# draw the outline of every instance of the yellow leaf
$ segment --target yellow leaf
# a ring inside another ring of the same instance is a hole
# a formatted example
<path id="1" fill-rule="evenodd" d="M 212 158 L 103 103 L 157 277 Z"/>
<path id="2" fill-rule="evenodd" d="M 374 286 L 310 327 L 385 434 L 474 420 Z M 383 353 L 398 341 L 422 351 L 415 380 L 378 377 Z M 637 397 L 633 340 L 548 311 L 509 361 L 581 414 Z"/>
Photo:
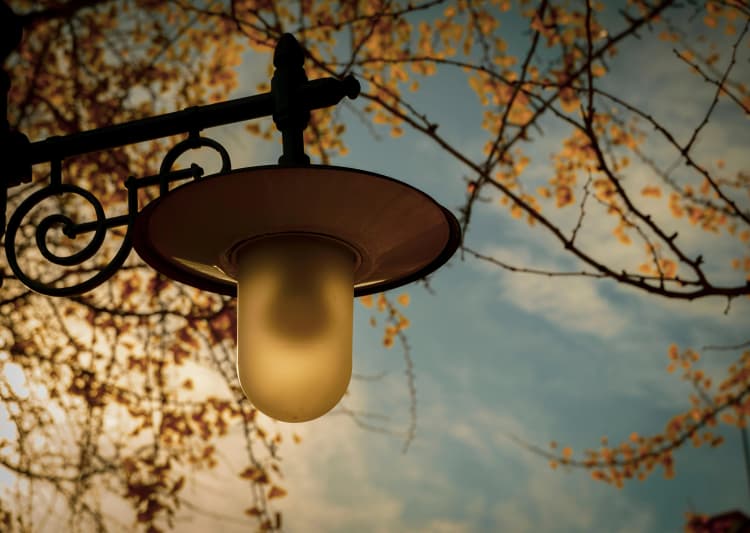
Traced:
<path id="1" fill-rule="evenodd" d="M 275 485 L 273 485 L 270 489 L 268 493 L 268 499 L 271 499 L 283 497 L 287 495 L 287 491 L 282 488 Z"/>
<path id="2" fill-rule="evenodd" d="M 383 312 L 386 308 L 388 303 L 383 293 L 380 293 L 378 296 L 377 307 L 378 311 Z"/>
<path id="3" fill-rule="evenodd" d="M 659 261 L 663 276 L 667 278 L 672 278 L 675 276 L 677 269 L 677 264 L 673 261 L 669 259 L 664 258 Z"/>
<path id="4" fill-rule="evenodd" d="M 366 295 L 361 297 L 360 296 L 359 300 L 362 305 L 367 308 L 371 308 L 373 305 L 373 299 L 372 295 Z"/>
<path id="5" fill-rule="evenodd" d="M 622 226 L 618 226 L 613 232 L 613 233 L 618 239 L 622 244 L 627 245 L 631 244 L 632 240 L 630 238 L 625 232 Z"/>
<path id="6" fill-rule="evenodd" d="M 556 191 L 556 206 L 560 208 L 574 203 L 574 197 L 573 192 L 571 188 L 567 186 L 559 186 Z"/>
<path id="7" fill-rule="evenodd" d="M 566 447 L 562 450 L 562 454 L 564 458 L 568 459 L 573 455 L 573 451 L 571 447 Z"/>
<path id="8" fill-rule="evenodd" d="M 551 193 L 548 188 L 541 186 L 537 188 L 537 193 L 541 196 L 545 198 L 549 198 L 551 195 Z"/>
<path id="9" fill-rule="evenodd" d="M 680 52 L 680 55 L 684 60 L 688 61 L 692 61 L 694 57 L 693 53 L 688 50 L 683 50 L 685 51 Z"/>
<path id="10" fill-rule="evenodd" d="M 263 484 L 268 483 L 268 478 L 266 473 L 263 469 L 254 467 L 251 466 L 245 469 L 240 475 L 241 478 L 250 480 L 256 483 Z"/>
<path id="11" fill-rule="evenodd" d="M 641 192 L 642 195 L 648 197 L 653 197 L 657 198 L 661 197 L 661 189 L 656 186 L 645 186 Z"/>
<path id="12" fill-rule="evenodd" d="M 605 75 L 606 73 L 606 69 L 603 65 L 599 64 L 595 64 L 597 65 L 593 65 L 591 70 L 594 77 L 600 77 Z"/>
<path id="13" fill-rule="evenodd" d="M 678 359 L 679 357 L 679 353 L 678 346 L 674 343 L 672 343 L 669 348 L 668 351 L 668 355 L 670 359 L 674 361 Z"/>
<path id="14" fill-rule="evenodd" d="M 409 305 L 410 301 L 410 297 L 408 293 L 405 293 L 398 296 L 397 300 L 401 305 L 405 307 Z"/>
<path id="15" fill-rule="evenodd" d="M 575 91 L 567 86 L 560 91 L 560 100 L 561 106 L 564 111 L 569 113 L 578 110 L 580 107 L 580 101 L 576 95 Z"/>
<path id="16" fill-rule="evenodd" d="M 379 111 L 374 114 L 373 118 L 373 122 L 376 124 L 387 124 L 389 121 L 389 117 L 382 112 L 383 111 Z"/>

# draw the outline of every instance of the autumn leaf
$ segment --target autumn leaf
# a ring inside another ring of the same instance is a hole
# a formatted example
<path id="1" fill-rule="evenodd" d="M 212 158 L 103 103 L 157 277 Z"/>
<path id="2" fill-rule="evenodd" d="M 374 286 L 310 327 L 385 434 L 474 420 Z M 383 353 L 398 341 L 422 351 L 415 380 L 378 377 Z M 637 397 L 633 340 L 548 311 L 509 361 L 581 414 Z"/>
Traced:
<path id="1" fill-rule="evenodd" d="M 280 487 L 275 485 L 273 485 L 269 490 L 267 495 L 268 499 L 280 498 L 287 495 L 287 491 Z"/>
<path id="2" fill-rule="evenodd" d="M 251 466 L 245 469 L 240 475 L 241 478 L 250 480 L 255 483 L 264 484 L 269 483 L 268 477 L 266 473 L 263 469 Z"/>

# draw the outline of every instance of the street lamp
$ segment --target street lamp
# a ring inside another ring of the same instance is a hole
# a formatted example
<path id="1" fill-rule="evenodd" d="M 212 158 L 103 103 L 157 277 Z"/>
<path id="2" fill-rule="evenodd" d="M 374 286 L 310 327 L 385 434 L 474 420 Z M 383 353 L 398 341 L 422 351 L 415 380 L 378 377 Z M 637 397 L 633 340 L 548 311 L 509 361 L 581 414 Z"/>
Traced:
<path id="1" fill-rule="evenodd" d="M 404 285 L 436 270 L 453 255 L 461 238 L 457 218 L 427 195 L 403 182 L 377 174 L 350 168 L 310 164 L 302 142 L 310 111 L 336 104 L 345 96 L 356 98 L 360 84 L 352 77 L 308 80 L 303 69 L 304 51 L 291 34 L 281 36 L 274 53 L 274 73 L 271 92 L 31 143 L 25 136 L 6 127 L 0 134 L 4 159 L 14 161 L 2 172 L 3 214 L 7 188 L 30 180 L 32 164 L 51 163 L 50 182 L 21 202 L 8 219 L 5 246 L 8 263 L 15 276 L 33 291 L 52 296 L 69 296 L 88 291 L 106 281 L 121 267 L 133 246 L 144 262 L 170 278 L 204 290 L 238 297 L 237 341 L 239 382 L 248 399 L 262 412 L 282 421 L 299 422 L 319 417 L 336 405 L 346 390 L 351 376 L 353 298 Z M 127 179 L 128 215 L 107 218 L 98 199 L 89 191 L 62 181 L 63 158 L 182 133 L 189 135 L 166 153 L 158 175 Z M 39 202 L 61 194 L 79 195 L 94 208 L 97 220 L 79 223 L 62 214 L 50 214 L 36 226 L 36 245 L 44 258 L 57 265 L 74 266 L 95 256 L 109 228 L 125 226 L 124 242 L 108 264 L 90 278 L 71 286 L 57 286 L 29 276 L 16 259 L 16 242 L 23 219 Z M 201 129 L 271 115 L 282 134 L 283 152 L 278 165 L 232 169 L 228 151 L 216 141 L 200 136 Z M 206 177 L 198 166 L 176 171 L 171 168 L 180 154 L 197 147 L 212 147 L 222 158 L 221 172 Z M 48 248 L 45 238 L 52 227 L 60 227 L 66 236 L 91 235 L 88 245 L 70 256 L 60 256 Z M 139 211 L 137 190 L 158 185 L 161 195 Z M 17 44 L 9 47 L 6 36 L 2 52 L 7 55 Z M 3 17 L 5 25 L 11 25 L 15 17 Z M 170 183 L 189 180 L 170 190 Z M 5 36 L 17 34 L 9 28 Z M 3 85 L 7 95 L 7 73 Z"/>

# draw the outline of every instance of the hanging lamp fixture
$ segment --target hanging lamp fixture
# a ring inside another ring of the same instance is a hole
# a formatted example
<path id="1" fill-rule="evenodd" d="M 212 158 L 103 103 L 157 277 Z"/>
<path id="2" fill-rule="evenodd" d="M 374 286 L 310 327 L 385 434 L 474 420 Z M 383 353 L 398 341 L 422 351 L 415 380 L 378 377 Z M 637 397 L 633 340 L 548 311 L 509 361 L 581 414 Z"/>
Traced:
<path id="1" fill-rule="evenodd" d="M 303 67 L 304 51 L 291 33 L 282 35 L 274 53 L 274 71 L 271 92 L 31 143 L 22 133 L 0 128 L 1 154 L 13 161 L 2 174 L 3 214 L 7 188 L 30 180 L 32 164 L 51 162 L 50 183 L 27 197 L 9 217 L 5 238 L 6 259 L 15 276 L 31 289 L 49 296 L 68 296 L 87 292 L 107 280 L 121 267 L 133 246 L 144 262 L 172 279 L 204 290 L 237 297 L 237 370 L 242 390 L 257 409 L 280 421 L 299 422 L 317 418 L 335 406 L 348 388 L 352 367 L 353 298 L 398 287 L 421 278 L 439 268 L 453 255 L 460 241 L 460 227 L 453 214 L 424 193 L 400 181 L 370 172 L 338 166 L 312 165 L 304 152 L 303 133 L 312 111 L 358 95 L 360 85 L 353 77 L 307 80 Z M 107 218 L 98 199 L 90 191 L 63 181 L 61 171 L 63 158 L 187 132 L 188 137 L 166 152 L 158 175 L 127 179 L 128 215 Z M 16 259 L 16 242 L 24 217 L 45 199 L 62 194 L 78 195 L 93 206 L 97 220 L 79 223 L 63 214 L 50 214 L 36 226 L 36 244 L 44 259 L 60 266 L 75 266 L 93 257 L 101 247 L 108 229 L 125 226 L 126 233 L 120 248 L 108 264 L 90 278 L 69 287 L 44 282 L 27 274 Z M 282 134 L 283 152 L 278 165 L 232 169 L 229 153 L 217 141 L 200 136 L 201 129 L 271 115 Z M 171 170 L 178 156 L 201 146 L 216 150 L 222 158 L 221 172 L 206 177 L 196 164 L 185 170 Z M 47 247 L 47 233 L 57 226 L 69 237 L 90 234 L 88 245 L 70 256 L 60 256 Z M 161 195 L 139 211 L 137 190 L 158 185 Z M 3 43 L 3 54 L 15 48 Z M 184 182 L 170 190 L 170 182 Z"/>

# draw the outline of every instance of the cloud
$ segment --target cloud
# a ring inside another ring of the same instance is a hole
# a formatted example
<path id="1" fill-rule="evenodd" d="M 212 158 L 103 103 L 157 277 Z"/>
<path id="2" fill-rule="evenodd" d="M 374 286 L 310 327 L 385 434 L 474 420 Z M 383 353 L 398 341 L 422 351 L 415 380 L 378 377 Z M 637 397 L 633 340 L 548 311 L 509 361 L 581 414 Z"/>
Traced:
<path id="1" fill-rule="evenodd" d="M 286 483 L 293 489 L 280 505 L 288 518 L 287 527 L 289 531 L 324 531 L 328 532 L 345 531 L 391 531 L 402 512 L 403 503 L 400 497 L 372 481 L 371 469 L 378 466 L 370 461 L 372 443 L 369 439 L 376 440 L 382 436 L 374 436 L 355 428 L 351 421 L 341 417 L 328 417 L 315 424 L 315 428 L 304 432 L 303 440 L 294 451 L 285 457 L 284 468 Z"/>
<path id="2" fill-rule="evenodd" d="M 485 263 L 479 263 L 486 269 L 491 269 L 497 274 L 501 297 L 528 313 L 542 317 L 557 327 L 570 331 L 583 333 L 603 338 L 610 338 L 620 333 L 624 326 L 623 313 L 601 294 L 601 282 L 584 278 L 572 278 L 560 279 L 528 274 L 512 274 Z M 552 270 L 562 270 L 546 259 L 532 259 L 530 249 L 506 246 L 491 246 L 483 249 L 483 253 L 510 264 Z"/>
<path id="3" fill-rule="evenodd" d="M 507 437 L 508 432 L 527 436 L 524 423 L 507 414 L 480 407 L 469 411 L 459 420 L 454 417 L 447 422 L 441 408 L 425 412 L 420 442 L 407 456 L 401 456 L 387 438 L 358 430 L 346 420 L 334 417 L 322 420 L 307 431 L 302 444 L 294 448 L 293 454 L 285 458 L 284 469 L 286 481 L 293 489 L 282 503 L 287 531 L 440 532 L 454 533 L 492 531 L 531 532 L 616 531 L 638 533 L 653 531 L 653 511 L 640 508 L 620 491 L 614 498 L 610 487 L 595 484 L 582 473 L 551 472 L 543 459 L 523 451 Z M 448 475 L 446 461 L 478 461 L 486 474 L 486 478 L 472 478 L 470 470 L 460 479 Z M 452 447 L 446 436 L 453 437 L 460 446 Z M 612 529 L 613 524 L 629 524 L 622 529 Z"/>
<path id="4" fill-rule="evenodd" d="M 489 530 L 519 533 L 543 531 L 548 532 L 615 531 L 622 533 L 644 533 L 654 530 L 655 515 L 652 509 L 644 508 L 613 487 L 595 483 L 588 478 L 588 473 L 579 471 L 551 470 L 544 459 L 523 449 L 507 436 L 514 435 L 526 441 L 533 441 L 533 422 L 526 417 L 518 419 L 505 412 L 500 412 L 478 406 L 474 409 L 466 410 L 467 414 L 451 434 L 458 437 L 466 448 L 462 453 L 480 458 L 489 470 L 507 476 L 508 491 L 497 495 L 489 494 L 477 511 L 484 516 L 483 523 L 491 523 Z M 472 531 L 481 531 L 477 521 L 470 521 Z M 517 475 L 519 469 L 524 473 Z M 455 422 L 448 427 L 456 426 Z"/>
<path id="5" fill-rule="evenodd" d="M 568 532 L 591 531 L 618 531 L 622 533 L 645 533 L 654 530 L 654 520 L 653 510 L 641 508 L 618 492 L 616 496 L 610 493 L 616 489 L 598 486 L 583 476 L 554 471 L 537 467 L 521 484 L 515 496 L 511 499 L 497 502 L 492 509 L 496 530 L 518 533 L 545 531 Z"/>

